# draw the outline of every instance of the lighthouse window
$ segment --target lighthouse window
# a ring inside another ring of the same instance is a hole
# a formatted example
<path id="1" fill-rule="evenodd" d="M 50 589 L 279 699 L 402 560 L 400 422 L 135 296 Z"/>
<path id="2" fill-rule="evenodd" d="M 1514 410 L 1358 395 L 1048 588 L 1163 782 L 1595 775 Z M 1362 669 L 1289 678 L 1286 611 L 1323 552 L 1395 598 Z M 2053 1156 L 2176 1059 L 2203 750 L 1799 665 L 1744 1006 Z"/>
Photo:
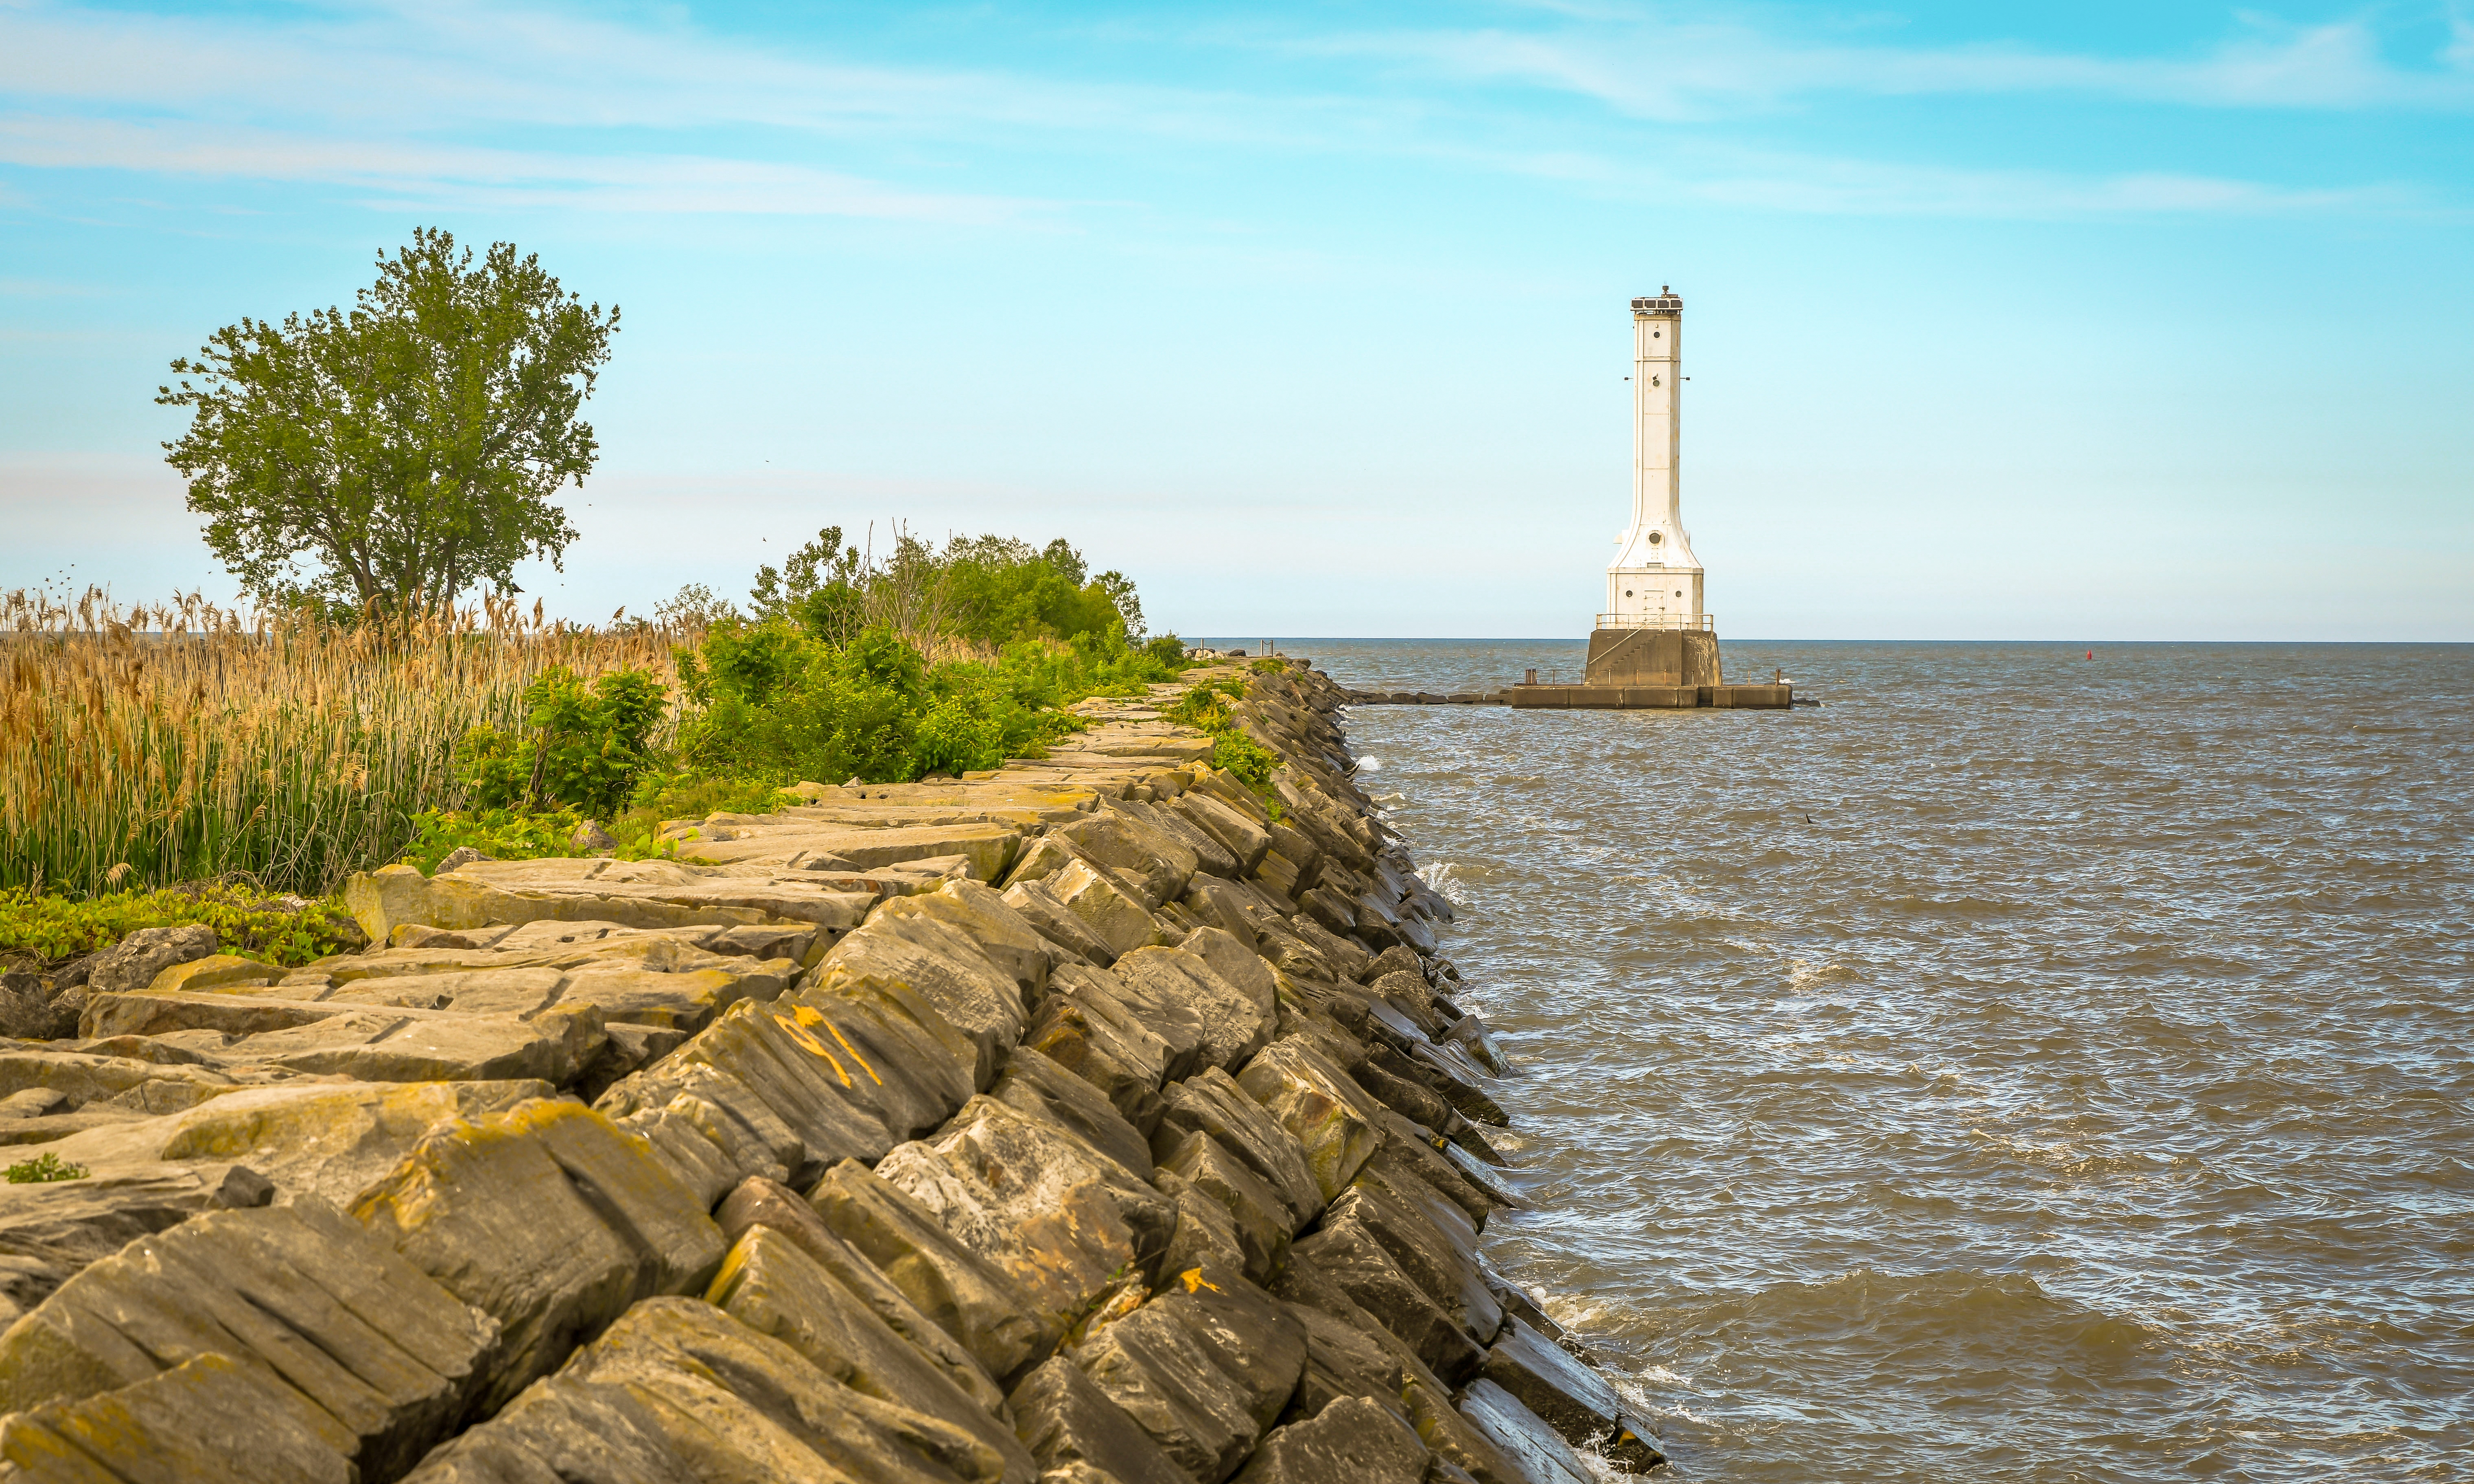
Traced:
<path id="1" fill-rule="evenodd" d="M 1649 534 L 1648 541 L 1653 545 L 1660 545 L 1662 541 L 1662 533 L 1657 532 L 1653 532 Z"/>
<path id="2" fill-rule="evenodd" d="M 1624 595 L 1627 598 L 1636 596 L 1633 590 L 1626 590 Z"/>

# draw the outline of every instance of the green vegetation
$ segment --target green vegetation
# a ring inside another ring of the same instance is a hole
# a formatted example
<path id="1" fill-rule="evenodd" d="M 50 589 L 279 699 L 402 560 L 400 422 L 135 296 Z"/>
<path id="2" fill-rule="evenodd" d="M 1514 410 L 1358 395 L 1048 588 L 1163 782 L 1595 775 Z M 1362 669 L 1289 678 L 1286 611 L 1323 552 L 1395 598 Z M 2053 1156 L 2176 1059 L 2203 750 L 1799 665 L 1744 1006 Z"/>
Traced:
<path id="1" fill-rule="evenodd" d="M 1186 668 L 1183 645 L 1173 635 L 1139 639 L 1140 607 L 1131 583 L 1115 572 L 1089 576 L 1081 555 L 1061 540 L 1041 548 L 993 535 L 954 541 L 940 551 L 901 533 L 885 559 L 844 544 L 839 527 L 827 527 L 783 565 L 758 571 L 746 616 L 703 589 L 686 589 L 662 611 L 694 620 L 701 632 L 673 650 L 678 710 L 668 744 L 655 744 L 667 693 L 646 673 L 607 673 L 590 685 L 565 670 L 546 671 L 525 690 L 521 727 L 473 729 L 457 750 L 468 809 L 424 814 L 406 859 L 427 868 L 465 843 L 499 860 L 585 853 L 574 840 L 587 819 L 600 825 L 623 859 L 665 853 L 654 838 L 664 821 L 716 813 L 769 813 L 794 801 L 781 791 L 800 781 L 886 783 L 994 768 L 1084 726 L 1066 707 L 1090 694 L 1132 695 Z M 1255 761 L 1234 733 L 1230 751 Z"/>
<path id="2" fill-rule="evenodd" d="M 4 1172 L 7 1182 L 14 1184 L 61 1181 L 86 1178 L 89 1172 L 86 1166 L 61 1160 L 55 1154 L 45 1153 L 8 1166 Z"/>
<path id="3" fill-rule="evenodd" d="M 1213 766 L 1229 771 L 1262 801 L 1275 822 L 1285 814 L 1271 780 L 1279 763 L 1277 756 L 1239 729 L 1229 708 L 1246 694 L 1247 682 L 1232 677 L 1200 682 L 1193 686 L 1164 714 L 1167 719 L 1203 731 L 1214 738 Z M 1257 660 L 1251 668 L 1258 672 L 1284 668 L 1276 661 Z"/>
<path id="4" fill-rule="evenodd" d="M 207 922 L 230 950 L 295 964 L 359 941 L 332 895 L 351 873 L 400 858 L 428 868 L 462 845 L 498 859 L 610 852 L 632 859 L 669 853 L 656 838 L 665 820 L 781 809 L 798 781 L 886 783 L 991 768 L 1083 728 L 1071 705 L 1091 694 L 1133 695 L 1187 666 L 1176 635 L 1149 636 L 1134 584 L 1120 571 L 1094 572 L 1073 546 L 983 535 L 932 545 L 896 524 L 885 548 L 831 526 L 753 581 L 746 611 L 696 585 L 655 608 L 659 619 L 577 628 L 516 608 L 512 567 L 528 556 L 558 559 L 576 534 L 551 498 L 593 469 L 596 436 L 580 416 L 618 324 L 504 242 L 479 255 L 428 228 L 389 257 L 352 306 L 219 329 L 156 400 L 191 414 L 185 434 L 166 448 L 214 551 L 259 607 L 246 617 L 196 599 L 124 607 L 93 588 L 73 604 L 47 592 L 0 594 L 0 952 L 56 961 L 99 948 L 138 928 Z M 1223 721 L 1219 756 L 1263 790 L 1269 757 Z"/>
<path id="5" fill-rule="evenodd" d="M 214 930 L 223 950 L 282 965 L 299 965 L 327 955 L 357 949 L 367 940 L 336 897 L 307 902 L 296 897 L 275 897 L 237 884 L 224 883 L 154 890 L 111 893 L 82 900 L 37 894 L 25 888 L 0 888 L 0 954 L 55 961 L 92 953 L 142 929 L 206 924 Z"/>

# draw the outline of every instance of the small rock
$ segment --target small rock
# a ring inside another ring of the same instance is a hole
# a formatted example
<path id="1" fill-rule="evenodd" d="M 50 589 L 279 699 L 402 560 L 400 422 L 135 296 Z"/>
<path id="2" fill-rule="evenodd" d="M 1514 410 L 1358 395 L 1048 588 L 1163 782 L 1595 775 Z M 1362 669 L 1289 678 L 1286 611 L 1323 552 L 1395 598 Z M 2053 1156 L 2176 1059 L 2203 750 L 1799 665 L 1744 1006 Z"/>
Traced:
<path id="1" fill-rule="evenodd" d="M 478 861 L 489 861 L 493 859 L 471 845 L 458 846 L 442 858 L 433 871 L 433 875 L 450 872 L 468 864 Z"/>
<path id="2" fill-rule="evenodd" d="M 577 850 L 588 853 L 606 853 L 616 848 L 616 842 L 596 821 L 587 819 L 570 836 L 570 844 Z"/>
<path id="3" fill-rule="evenodd" d="M 217 952 L 218 941 L 213 929 L 201 923 L 187 926 L 145 929 L 130 934 L 118 943 L 95 956 L 90 964 L 88 985 L 97 992 L 120 992 L 148 986 L 164 968 L 207 957 Z"/>
<path id="4" fill-rule="evenodd" d="M 32 973 L 0 974 L 0 1036 L 32 1040 L 54 1040 L 77 1034 L 77 1007 L 62 1010 L 46 994 L 43 981 Z"/>

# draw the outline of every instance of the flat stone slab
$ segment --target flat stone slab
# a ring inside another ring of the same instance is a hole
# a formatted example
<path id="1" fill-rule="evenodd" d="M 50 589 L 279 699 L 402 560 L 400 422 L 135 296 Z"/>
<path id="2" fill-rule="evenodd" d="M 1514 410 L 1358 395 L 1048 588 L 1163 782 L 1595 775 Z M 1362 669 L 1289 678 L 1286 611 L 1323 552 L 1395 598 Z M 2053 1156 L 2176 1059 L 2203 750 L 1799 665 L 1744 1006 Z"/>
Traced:
<path id="1" fill-rule="evenodd" d="M 346 903 L 374 942 L 389 942 L 396 927 L 409 923 L 452 930 L 556 919 L 614 922 L 639 928 L 801 922 L 842 931 L 856 926 L 883 893 L 834 889 L 835 883 L 764 869 L 732 869 L 665 861 L 625 862 L 590 858 L 473 863 L 430 878 L 409 865 L 392 865 L 350 878 L 345 888 Z"/>

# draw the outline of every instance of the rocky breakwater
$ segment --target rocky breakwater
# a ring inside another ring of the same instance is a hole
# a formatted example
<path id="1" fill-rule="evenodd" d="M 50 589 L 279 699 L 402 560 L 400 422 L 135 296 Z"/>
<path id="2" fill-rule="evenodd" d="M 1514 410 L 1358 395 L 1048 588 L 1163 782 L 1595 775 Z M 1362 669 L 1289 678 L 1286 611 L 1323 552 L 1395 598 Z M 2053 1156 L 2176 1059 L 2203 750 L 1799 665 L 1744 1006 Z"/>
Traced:
<path id="1" fill-rule="evenodd" d="M 431 876 L 393 866 L 351 883 L 371 949 L 282 973 L 190 938 L 141 943 L 85 994 L 76 1039 L 0 1043 L 0 1097 L 87 1179 L 0 1187 L 0 1270 L 13 1320 L 0 1335 L 0 1477 L 73 1481 L 968 1481 L 1061 1484 L 1313 1480 L 1572 1484 L 1660 1458 L 1579 1346 L 1478 1253 L 1488 1218 L 1514 1204 L 1484 1129 L 1505 1122 L 1487 1086 L 1510 1070 L 1481 1023 L 1457 1010 L 1434 929 L 1450 915 L 1351 783 L 1330 682 L 1294 668 L 1252 676 L 1234 723 L 1283 758 L 1269 801 L 1211 766 L 1212 740 L 1168 724 L 1150 701 L 1084 703 L 1092 727 L 1048 756 L 950 783 L 805 788 L 801 808 L 678 826 L 678 861 L 468 861 Z"/>

